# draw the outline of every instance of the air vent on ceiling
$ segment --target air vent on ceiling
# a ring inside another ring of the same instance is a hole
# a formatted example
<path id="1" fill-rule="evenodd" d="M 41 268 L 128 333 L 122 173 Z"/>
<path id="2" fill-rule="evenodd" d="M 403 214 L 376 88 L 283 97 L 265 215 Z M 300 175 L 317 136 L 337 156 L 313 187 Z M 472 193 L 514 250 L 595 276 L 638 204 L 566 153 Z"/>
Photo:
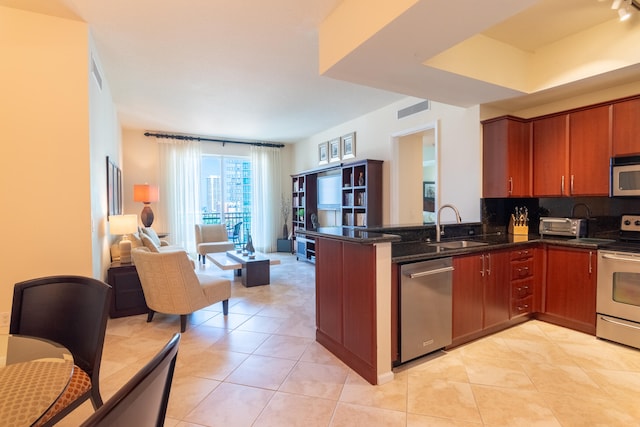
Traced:
<path id="1" fill-rule="evenodd" d="M 397 111 L 397 118 L 400 119 L 416 113 L 430 109 L 430 100 L 426 100 L 413 105 Z"/>
<path id="2" fill-rule="evenodd" d="M 93 75 L 100 90 L 102 90 L 102 77 L 97 65 L 92 55 L 91 56 L 91 69 L 92 75 Z"/>

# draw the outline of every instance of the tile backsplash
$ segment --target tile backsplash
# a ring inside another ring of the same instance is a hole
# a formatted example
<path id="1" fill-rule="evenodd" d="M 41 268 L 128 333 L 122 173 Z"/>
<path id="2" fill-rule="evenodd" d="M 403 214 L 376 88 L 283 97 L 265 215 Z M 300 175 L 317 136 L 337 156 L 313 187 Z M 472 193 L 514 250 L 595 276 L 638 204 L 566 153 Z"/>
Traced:
<path id="1" fill-rule="evenodd" d="M 620 226 L 619 221 L 622 214 L 630 214 L 640 213 L 640 198 L 580 197 L 573 198 L 559 197 L 557 198 L 517 198 L 481 199 L 481 213 L 483 228 L 486 233 L 506 230 L 510 216 L 515 207 L 527 207 L 530 219 L 529 227 L 530 233 L 537 234 L 540 216 L 590 218 L 588 227 L 589 237 L 616 232 Z"/>

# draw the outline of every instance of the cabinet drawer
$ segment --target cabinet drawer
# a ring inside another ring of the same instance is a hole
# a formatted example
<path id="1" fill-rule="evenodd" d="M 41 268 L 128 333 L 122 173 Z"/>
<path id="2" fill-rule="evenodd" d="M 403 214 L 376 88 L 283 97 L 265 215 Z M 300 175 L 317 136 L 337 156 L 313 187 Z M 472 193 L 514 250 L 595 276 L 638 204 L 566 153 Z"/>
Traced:
<path id="1" fill-rule="evenodd" d="M 533 259 L 529 259 L 513 261 L 511 263 L 511 280 L 515 280 L 522 279 L 529 277 L 533 275 Z"/>
<path id="2" fill-rule="evenodd" d="M 531 313 L 532 310 L 533 298 L 532 296 L 528 296 L 528 297 L 520 299 L 516 299 L 512 300 L 511 309 L 511 318 L 521 315 Z"/>
<path id="3" fill-rule="evenodd" d="M 510 258 L 512 260 L 517 260 L 529 258 L 533 257 L 534 252 L 533 248 L 527 248 L 523 249 L 515 250 L 511 251 Z"/>
<path id="4" fill-rule="evenodd" d="M 511 288 L 512 290 L 511 294 L 512 300 L 520 299 L 525 298 L 533 294 L 533 282 L 532 278 L 527 280 L 517 281 L 511 283 Z"/>

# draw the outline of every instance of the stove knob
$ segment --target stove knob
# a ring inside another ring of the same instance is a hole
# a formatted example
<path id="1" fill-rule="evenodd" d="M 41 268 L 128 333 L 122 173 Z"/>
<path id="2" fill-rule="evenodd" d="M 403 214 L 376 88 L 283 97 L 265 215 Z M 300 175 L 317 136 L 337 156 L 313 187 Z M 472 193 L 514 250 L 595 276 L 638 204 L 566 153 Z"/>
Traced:
<path id="1" fill-rule="evenodd" d="M 628 220 L 624 220 L 624 225 L 625 225 L 629 226 L 631 223 L 631 221 L 627 219 Z"/>
<path id="2" fill-rule="evenodd" d="M 640 226 L 640 220 L 636 220 L 634 223 L 635 226 Z"/>

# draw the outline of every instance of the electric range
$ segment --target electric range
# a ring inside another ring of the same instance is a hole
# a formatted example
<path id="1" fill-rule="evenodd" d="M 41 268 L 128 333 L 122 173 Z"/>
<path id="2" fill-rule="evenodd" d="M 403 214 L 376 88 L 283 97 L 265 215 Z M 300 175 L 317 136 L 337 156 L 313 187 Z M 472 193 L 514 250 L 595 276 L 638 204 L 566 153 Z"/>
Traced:
<path id="1" fill-rule="evenodd" d="M 622 215 L 620 229 L 620 239 L 615 242 L 598 247 L 596 310 L 596 336 L 640 349 L 640 215 Z"/>

